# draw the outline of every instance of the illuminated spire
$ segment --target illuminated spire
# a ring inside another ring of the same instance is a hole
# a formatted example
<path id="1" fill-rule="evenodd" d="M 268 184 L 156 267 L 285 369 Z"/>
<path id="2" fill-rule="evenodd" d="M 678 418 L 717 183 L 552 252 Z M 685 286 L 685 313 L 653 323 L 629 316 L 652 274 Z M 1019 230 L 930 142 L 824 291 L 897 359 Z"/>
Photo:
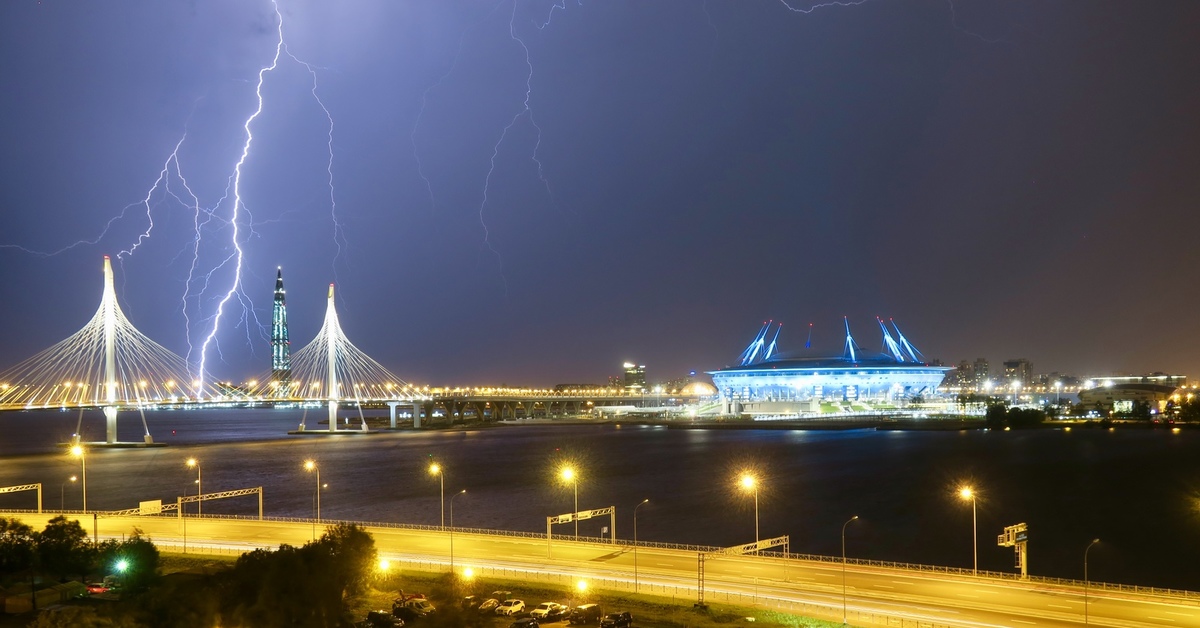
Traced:
<path id="1" fill-rule="evenodd" d="M 272 352 L 272 381 L 277 383 L 277 394 L 286 397 L 291 384 L 291 362 L 286 309 L 286 293 L 283 282 L 281 266 L 277 271 L 272 320 L 272 334 L 271 338 Z"/>

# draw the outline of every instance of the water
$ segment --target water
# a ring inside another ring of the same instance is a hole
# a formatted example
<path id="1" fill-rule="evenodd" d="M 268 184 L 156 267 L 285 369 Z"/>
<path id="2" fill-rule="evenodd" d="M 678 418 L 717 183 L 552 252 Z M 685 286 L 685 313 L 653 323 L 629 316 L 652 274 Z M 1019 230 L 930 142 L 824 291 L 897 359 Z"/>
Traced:
<path id="1" fill-rule="evenodd" d="M 91 451 L 87 460 L 89 509 L 127 509 L 149 499 L 173 500 L 185 491 L 195 492 L 195 474 L 183 464 L 190 455 L 201 460 L 205 492 L 264 486 L 266 515 L 311 517 L 316 478 L 302 469 L 304 459 L 317 459 L 325 488 L 320 504 L 324 518 L 433 524 L 439 523 L 439 479 L 426 471 L 431 459 L 444 465 L 448 522 L 451 496 L 466 488 L 453 502 L 455 526 L 544 532 L 546 516 L 572 511 L 572 488 L 557 479 L 556 468 L 569 459 L 578 467 L 580 509 L 618 506 L 617 536 L 631 538 L 633 506 L 648 497 L 637 519 L 639 540 L 727 546 L 754 541 L 754 496 L 736 490 L 735 479 L 740 470 L 753 467 L 761 477 L 758 514 L 761 538 L 790 534 L 792 552 L 840 555 L 842 524 L 854 514 L 861 518 L 847 526 L 847 552 L 850 557 L 968 567 L 972 564 L 972 507 L 954 494 L 957 484 L 969 481 L 978 491 L 979 568 L 1013 572 L 1013 552 L 994 543 L 1005 525 L 1029 523 L 1030 573 L 1081 579 L 1084 549 L 1093 537 L 1102 540 L 1090 553 L 1089 575 L 1097 580 L 1200 590 L 1200 573 L 1193 567 L 1200 555 L 1200 432 L 1139 429 L 1006 432 L 899 432 L 705 431 L 629 425 L 531 426 L 332 437 L 284 436 L 300 423 L 300 409 L 146 413 L 151 433 L 170 448 Z M 59 507 L 59 486 L 67 508 L 80 508 L 80 486 L 61 482 L 80 471 L 79 462 L 54 446 L 74 433 L 79 413 L 0 413 L 0 486 L 43 482 L 47 508 Z M 255 514 L 257 505 L 253 496 L 204 503 L 205 513 Z M 137 413 L 121 414 L 121 439 L 140 440 L 141 426 Z M 33 493 L 0 495 L 0 507 L 33 508 Z M 100 438 L 104 419 L 96 411 L 84 417 L 84 438 Z M 580 523 L 580 534 L 599 535 L 607 517 Z"/>

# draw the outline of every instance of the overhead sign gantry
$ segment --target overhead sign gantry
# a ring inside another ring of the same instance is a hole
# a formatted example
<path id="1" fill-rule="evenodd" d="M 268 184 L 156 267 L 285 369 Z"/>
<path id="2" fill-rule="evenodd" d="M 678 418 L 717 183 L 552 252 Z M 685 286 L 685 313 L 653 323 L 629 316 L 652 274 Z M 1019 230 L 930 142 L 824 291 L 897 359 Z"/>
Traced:
<path id="1" fill-rule="evenodd" d="M 762 540 L 755 542 L 721 549 L 709 552 L 698 552 L 698 599 L 695 607 L 705 608 L 704 595 L 704 570 L 706 558 L 715 558 L 719 556 L 738 556 L 760 552 L 765 549 L 782 546 L 785 554 L 790 553 L 790 543 L 789 536 L 786 535 L 769 539 Z"/>
<path id="2" fill-rule="evenodd" d="M 547 542 L 548 558 L 551 557 L 552 547 L 552 537 L 551 526 L 554 524 L 562 524 L 589 519 L 597 516 L 610 515 L 610 542 L 615 543 L 616 535 L 615 512 L 615 506 L 610 506 L 605 508 L 595 509 L 547 517 L 547 522 L 546 526 L 547 534 Z"/>

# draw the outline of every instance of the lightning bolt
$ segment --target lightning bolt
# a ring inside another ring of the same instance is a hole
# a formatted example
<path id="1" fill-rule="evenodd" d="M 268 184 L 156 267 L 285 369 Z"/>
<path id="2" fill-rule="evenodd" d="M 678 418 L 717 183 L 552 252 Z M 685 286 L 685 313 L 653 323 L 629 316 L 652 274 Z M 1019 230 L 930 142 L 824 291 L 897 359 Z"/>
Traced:
<path id="1" fill-rule="evenodd" d="M 956 6 L 953 0 L 946 0 L 949 6 L 951 17 L 951 25 L 954 30 L 988 44 L 998 44 L 1003 43 L 1011 45 L 1016 45 L 1011 42 L 1002 38 L 990 39 L 960 26 L 957 20 Z"/>
<path id="2" fill-rule="evenodd" d="M 865 4 L 871 0 L 857 0 L 841 1 L 837 0 L 833 1 L 820 3 L 812 5 L 806 9 L 794 6 L 785 0 L 780 0 L 780 3 L 790 11 L 795 13 L 810 14 L 820 9 L 831 7 L 850 7 Z"/>

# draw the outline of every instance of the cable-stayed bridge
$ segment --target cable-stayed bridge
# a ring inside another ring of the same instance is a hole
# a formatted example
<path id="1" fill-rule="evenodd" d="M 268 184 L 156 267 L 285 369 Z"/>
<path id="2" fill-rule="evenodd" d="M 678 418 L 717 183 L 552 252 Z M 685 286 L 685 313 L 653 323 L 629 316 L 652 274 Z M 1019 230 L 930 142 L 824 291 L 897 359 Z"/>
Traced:
<path id="1" fill-rule="evenodd" d="M 253 402 L 273 402 L 322 403 L 328 406 L 331 430 L 337 430 L 336 413 L 339 403 L 389 402 L 410 403 L 425 398 L 417 389 L 393 374 L 350 342 L 339 326 L 331 284 L 325 321 L 316 338 L 293 356 L 291 375 L 282 379 L 270 373 L 253 386 L 233 387 L 189 366 L 186 360 L 139 332 L 123 313 L 116 300 L 111 260 L 104 256 L 104 284 L 100 307 L 90 321 L 77 333 L 0 373 L 0 410 L 69 409 L 101 408 L 106 418 L 106 444 L 115 444 L 118 410 L 207 405 L 235 405 Z M 153 442 L 147 428 L 145 442 Z"/>

